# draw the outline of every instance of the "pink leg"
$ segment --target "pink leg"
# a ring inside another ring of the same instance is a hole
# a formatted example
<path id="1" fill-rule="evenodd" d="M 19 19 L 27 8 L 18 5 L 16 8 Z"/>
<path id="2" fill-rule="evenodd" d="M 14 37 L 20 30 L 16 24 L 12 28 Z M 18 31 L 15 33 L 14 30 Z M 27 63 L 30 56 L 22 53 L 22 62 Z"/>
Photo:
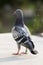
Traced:
<path id="1" fill-rule="evenodd" d="M 19 52 L 15 53 L 12 54 L 14 55 L 19 55 Z"/>
<path id="2" fill-rule="evenodd" d="M 19 48 L 17 53 L 13 53 L 13 55 L 19 55 L 19 53 L 20 49 Z"/>
<path id="3" fill-rule="evenodd" d="M 27 54 L 27 47 L 25 52 L 21 52 L 21 54 Z"/>
<path id="4" fill-rule="evenodd" d="M 13 55 L 21 55 L 19 53 L 20 49 L 20 45 L 18 45 L 18 52 L 17 53 L 13 53 Z"/>

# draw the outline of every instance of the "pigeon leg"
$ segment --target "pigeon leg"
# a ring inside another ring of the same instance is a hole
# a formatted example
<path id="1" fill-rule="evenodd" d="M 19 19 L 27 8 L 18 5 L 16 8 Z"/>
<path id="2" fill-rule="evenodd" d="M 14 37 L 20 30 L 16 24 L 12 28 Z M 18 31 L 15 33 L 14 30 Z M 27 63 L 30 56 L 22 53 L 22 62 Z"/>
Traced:
<path id="1" fill-rule="evenodd" d="M 27 54 L 27 47 L 25 51 L 26 52 L 21 52 L 21 54 Z"/>
<path id="2" fill-rule="evenodd" d="M 17 53 L 13 53 L 13 55 L 19 55 L 20 48 L 20 44 L 18 44 L 18 49 Z"/>
<path id="3" fill-rule="evenodd" d="M 25 53 L 27 54 L 27 47 Z"/>

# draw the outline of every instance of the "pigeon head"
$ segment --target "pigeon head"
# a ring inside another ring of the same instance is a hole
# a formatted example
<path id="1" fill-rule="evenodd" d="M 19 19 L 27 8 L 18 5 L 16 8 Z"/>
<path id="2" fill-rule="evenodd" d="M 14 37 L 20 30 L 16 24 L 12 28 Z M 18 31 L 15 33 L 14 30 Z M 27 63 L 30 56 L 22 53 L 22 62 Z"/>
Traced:
<path id="1" fill-rule="evenodd" d="M 14 13 L 14 14 L 16 18 L 15 25 L 20 26 L 24 26 L 23 14 L 22 10 L 21 9 L 17 9 Z"/>
<path id="2" fill-rule="evenodd" d="M 23 13 L 21 9 L 17 9 L 15 12 L 15 14 L 17 17 L 18 18 L 23 18 Z"/>

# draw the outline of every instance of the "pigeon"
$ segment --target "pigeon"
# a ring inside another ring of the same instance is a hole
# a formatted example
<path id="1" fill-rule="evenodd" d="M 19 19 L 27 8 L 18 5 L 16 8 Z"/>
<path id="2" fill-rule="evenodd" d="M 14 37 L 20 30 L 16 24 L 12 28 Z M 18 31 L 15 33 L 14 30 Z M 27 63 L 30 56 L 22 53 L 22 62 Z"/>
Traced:
<path id="1" fill-rule="evenodd" d="M 31 38 L 31 34 L 27 26 L 25 25 L 24 20 L 23 11 L 21 9 L 17 9 L 14 13 L 14 15 L 16 18 L 15 23 L 12 29 L 12 33 L 13 37 L 17 43 L 18 49 L 17 53 L 13 53 L 14 55 L 18 55 L 21 48 L 21 45 L 25 47 L 26 48 L 25 52 L 21 52 L 21 54 L 27 54 L 27 50 L 28 48 L 30 52 L 35 55 L 38 53 L 37 50 L 33 49 L 35 48 L 35 46 Z"/>

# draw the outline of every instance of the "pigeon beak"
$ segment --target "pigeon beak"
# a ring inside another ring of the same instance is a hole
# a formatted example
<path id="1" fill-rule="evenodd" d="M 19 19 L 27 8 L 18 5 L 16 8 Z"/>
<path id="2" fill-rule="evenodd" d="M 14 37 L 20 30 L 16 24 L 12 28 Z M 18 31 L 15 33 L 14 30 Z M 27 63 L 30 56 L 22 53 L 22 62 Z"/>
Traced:
<path id="1" fill-rule="evenodd" d="M 14 12 L 13 15 L 14 17 L 18 18 L 18 16 L 16 12 Z"/>
<path id="2" fill-rule="evenodd" d="M 17 16 L 16 12 L 13 12 L 12 16 L 14 17 L 14 21 L 16 21 L 17 17 Z"/>
<path id="3" fill-rule="evenodd" d="M 16 12 L 12 12 L 14 13 L 11 15 L 15 16 L 16 14 Z"/>

